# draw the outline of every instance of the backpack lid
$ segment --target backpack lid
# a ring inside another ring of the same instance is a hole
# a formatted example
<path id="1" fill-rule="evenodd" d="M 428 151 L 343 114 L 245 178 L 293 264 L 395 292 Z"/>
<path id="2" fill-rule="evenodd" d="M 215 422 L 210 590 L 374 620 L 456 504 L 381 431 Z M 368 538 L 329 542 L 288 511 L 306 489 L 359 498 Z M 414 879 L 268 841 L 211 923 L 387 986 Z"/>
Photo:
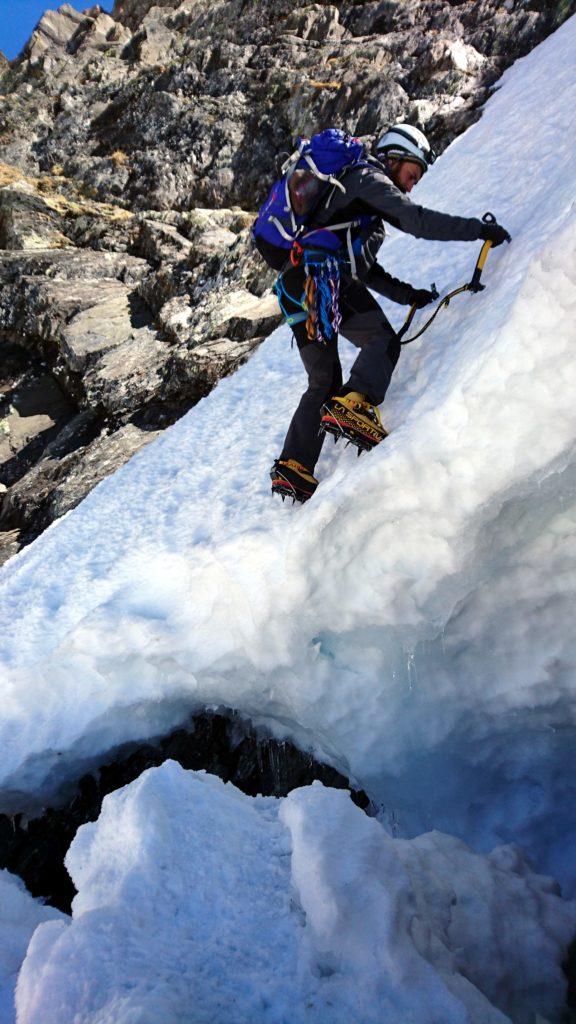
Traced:
<path id="1" fill-rule="evenodd" d="M 359 140 L 340 130 L 329 128 L 313 136 L 307 149 L 319 171 L 326 174 L 336 174 L 349 165 L 357 162 L 362 158 L 364 151 L 364 146 Z"/>

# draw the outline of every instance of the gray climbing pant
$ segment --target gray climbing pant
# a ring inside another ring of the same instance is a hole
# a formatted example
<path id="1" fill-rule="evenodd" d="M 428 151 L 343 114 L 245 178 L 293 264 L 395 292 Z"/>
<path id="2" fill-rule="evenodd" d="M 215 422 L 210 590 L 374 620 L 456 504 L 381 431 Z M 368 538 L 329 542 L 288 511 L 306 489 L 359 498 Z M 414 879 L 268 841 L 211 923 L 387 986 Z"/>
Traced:
<path id="1" fill-rule="evenodd" d="M 401 350 L 397 336 L 380 307 L 365 285 L 356 280 L 342 283 L 339 306 L 342 319 L 339 332 L 360 350 L 350 372 L 349 380 L 344 386 L 337 341 L 327 345 L 308 339 L 305 322 L 295 324 L 292 328 L 308 378 L 308 385 L 292 418 L 280 459 L 295 459 L 313 471 L 320 454 L 325 435 L 320 429 L 323 404 L 343 390 L 361 392 L 376 406 L 383 401 Z M 296 312 L 301 307 L 299 298 L 303 290 L 304 273 L 302 267 L 291 268 L 283 275 L 284 295 L 289 297 L 287 313 Z M 289 306 L 290 296 L 295 296 L 293 310 Z"/>

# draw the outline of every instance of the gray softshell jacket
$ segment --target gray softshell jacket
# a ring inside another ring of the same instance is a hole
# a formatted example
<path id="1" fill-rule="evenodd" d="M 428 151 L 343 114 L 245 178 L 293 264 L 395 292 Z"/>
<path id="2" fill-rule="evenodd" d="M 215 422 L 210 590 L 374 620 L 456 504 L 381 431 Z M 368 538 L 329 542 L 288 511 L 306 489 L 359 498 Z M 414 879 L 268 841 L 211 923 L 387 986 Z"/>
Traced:
<path id="1" fill-rule="evenodd" d="M 442 241 L 472 241 L 481 238 L 484 225 L 480 219 L 454 216 L 426 208 L 414 203 L 394 184 L 385 166 L 374 158 L 370 158 L 368 165 L 350 169 L 340 179 L 346 190 L 345 195 L 334 186 L 314 217 L 314 227 L 322 227 L 345 222 L 361 215 L 371 214 L 375 219 L 361 230 L 361 251 L 356 258 L 356 274 L 367 286 L 397 302 L 407 304 L 411 302 L 412 286 L 390 276 L 375 260 L 386 233 L 385 222 L 418 238 Z"/>

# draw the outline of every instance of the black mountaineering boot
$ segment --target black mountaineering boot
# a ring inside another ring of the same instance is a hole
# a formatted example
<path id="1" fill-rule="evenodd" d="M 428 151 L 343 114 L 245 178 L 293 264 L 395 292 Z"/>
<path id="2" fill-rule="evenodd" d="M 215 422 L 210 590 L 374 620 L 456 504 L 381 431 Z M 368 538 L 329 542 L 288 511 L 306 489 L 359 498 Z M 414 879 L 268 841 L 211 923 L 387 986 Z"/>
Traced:
<path id="1" fill-rule="evenodd" d="M 323 414 L 320 430 L 332 434 L 336 441 L 341 437 L 357 447 L 359 456 L 362 451 L 367 451 L 374 447 L 388 435 L 382 424 L 378 408 L 371 404 L 364 395 L 357 392 L 351 391 L 344 395 L 333 397 L 323 408 Z"/>
<path id="2" fill-rule="evenodd" d="M 281 495 L 283 500 L 287 497 L 302 503 L 310 498 L 318 486 L 318 482 L 309 470 L 300 463 L 292 459 L 284 460 L 280 459 L 275 461 L 271 469 L 270 475 L 272 482 L 272 493 Z"/>

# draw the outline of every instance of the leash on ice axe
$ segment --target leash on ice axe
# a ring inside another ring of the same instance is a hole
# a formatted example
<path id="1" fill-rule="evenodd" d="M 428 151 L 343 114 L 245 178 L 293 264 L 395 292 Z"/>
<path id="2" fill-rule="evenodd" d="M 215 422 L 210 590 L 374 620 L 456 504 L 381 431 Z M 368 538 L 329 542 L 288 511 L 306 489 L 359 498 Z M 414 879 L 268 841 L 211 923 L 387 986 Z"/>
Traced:
<path id="1" fill-rule="evenodd" d="M 471 280 L 464 285 L 459 287 L 448 294 L 441 300 L 431 316 L 420 330 L 410 338 L 401 341 L 411 324 L 417 309 L 417 305 L 412 305 L 405 322 L 397 336 L 403 346 L 419 338 L 426 331 L 442 308 L 447 308 L 452 298 L 461 293 L 468 291 L 475 293 L 484 290 L 485 286 L 479 282 L 492 242 L 488 240 L 483 243 Z M 492 213 L 488 212 L 481 217 L 484 223 L 496 223 L 496 219 Z M 439 297 L 435 284 L 432 284 L 431 289 L 434 293 L 434 299 Z"/>

